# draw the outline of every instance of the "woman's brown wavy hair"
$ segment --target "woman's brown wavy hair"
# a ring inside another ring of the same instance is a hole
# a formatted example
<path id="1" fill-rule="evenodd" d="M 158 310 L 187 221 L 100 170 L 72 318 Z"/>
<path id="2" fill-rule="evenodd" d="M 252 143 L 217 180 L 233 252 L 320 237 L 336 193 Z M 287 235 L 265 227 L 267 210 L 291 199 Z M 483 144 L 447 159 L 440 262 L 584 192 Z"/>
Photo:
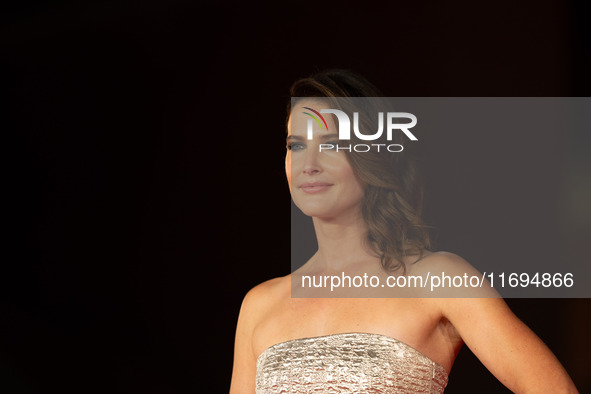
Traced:
<path id="1" fill-rule="evenodd" d="M 421 217 L 423 198 L 423 188 L 415 158 L 404 150 L 398 153 L 378 152 L 373 150 L 361 153 L 344 151 L 354 172 L 366 189 L 362 205 L 362 214 L 368 228 L 366 242 L 370 249 L 380 257 L 382 265 L 386 271 L 391 272 L 401 269 L 404 275 L 406 271 L 403 258 L 407 256 L 419 256 L 414 262 L 418 262 L 431 247 L 429 232 L 429 227 L 425 225 Z M 326 70 L 298 80 L 291 86 L 290 97 L 295 98 L 315 97 L 320 98 L 355 97 L 383 97 L 382 93 L 372 84 L 363 77 L 348 70 Z M 351 143 L 365 143 L 352 135 Z M 403 142 L 402 137 L 397 141 L 382 141 L 388 144 Z M 292 102 L 288 102 L 288 119 Z"/>

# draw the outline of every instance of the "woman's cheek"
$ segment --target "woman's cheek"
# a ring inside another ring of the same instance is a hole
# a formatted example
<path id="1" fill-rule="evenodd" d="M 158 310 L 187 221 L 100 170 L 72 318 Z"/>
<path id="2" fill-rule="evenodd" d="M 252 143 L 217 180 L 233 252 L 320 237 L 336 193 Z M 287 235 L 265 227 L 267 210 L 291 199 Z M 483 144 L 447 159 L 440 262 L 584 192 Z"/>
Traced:
<path id="1" fill-rule="evenodd" d="M 291 155 L 289 151 L 286 155 L 285 164 L 285 168 L 288 184 L 291 191 Z"/>

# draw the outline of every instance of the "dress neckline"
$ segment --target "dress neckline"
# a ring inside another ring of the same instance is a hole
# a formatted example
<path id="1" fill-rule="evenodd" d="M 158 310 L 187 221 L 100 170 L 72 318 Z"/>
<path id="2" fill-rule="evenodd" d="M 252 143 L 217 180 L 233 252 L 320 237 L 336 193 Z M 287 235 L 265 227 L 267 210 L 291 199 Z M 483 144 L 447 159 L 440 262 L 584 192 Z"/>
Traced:
<path id="1" fill-rule="evenodd" d="M 257 358 L 257 364 L 263 355 L 273 350 L 273 348 L 290 343 L 300 341 L 306 341 L 319 340 L 327 338 L 342 336 L 357 335 L 362 335 L 370 337 L 375 337 L 392 341 L 399 343 L 410 349 L 415 352 L 419 355 L 427 359 L 444 372 L 447 378 L 449 376 L 445 368 L 441 365 L 430 358 L 420 351 L 408 344 L 398 339 L 382 334 L 371 333 L 361 332 L 346 332 L 342 333 L 338 333 L 317 336 L 297 338 L 277 343 L 266 348 Z"/>

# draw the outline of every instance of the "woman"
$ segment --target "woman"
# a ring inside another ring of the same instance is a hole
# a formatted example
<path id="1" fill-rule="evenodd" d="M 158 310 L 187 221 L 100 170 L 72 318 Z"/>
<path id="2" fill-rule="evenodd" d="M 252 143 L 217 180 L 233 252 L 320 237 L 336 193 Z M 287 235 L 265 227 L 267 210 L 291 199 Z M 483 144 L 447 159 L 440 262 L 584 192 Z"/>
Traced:
<path id="1" fill-rule="evenodd" d="M 365 79 L 349 72 L 336 70 L 317 74 L 299 81 L 292 86 L 291 96 L 303 98 L 293 101 L 288 111 L 286 171 L 291 194 L 295 204 L 307 215 L 312 216 L 319 249 L 300 269 L 288 276 L 270 280 L 255 287 L 244 298 L 237 326 L 231 393 L 377 392 L 442 393 L 455 358 L 464 343 L 501 382 L 514 392 L 577 393 L 573 382 L 555 357 L 536 335 L 521 322 L 490 287 L 479 287 L 456 293 L 451 288 L 427 295 L 422 288 L 365 287 L 358 293 L 350 290 L 306 287 L 301 278 L 368 275 L 382 281 L 390 277 L 422 277 L 444 273 L 451 275 L 481 275 L 469 264 L 456 254 L 430 251 L 428 232 L 420 217 L 422 193 L 413 161 L 405 152 L 352 152 L 335 149 L 340 142 L 327 140 L 326 130 L 338 130 L 336 117 L 327 115 L 311 131 L 308 120 L 320 108 L 335 108 L 339 103 L 334 97 L 380 97 L 380 92 Z M 351 143 L 360 142 L 353 137 Z"/>

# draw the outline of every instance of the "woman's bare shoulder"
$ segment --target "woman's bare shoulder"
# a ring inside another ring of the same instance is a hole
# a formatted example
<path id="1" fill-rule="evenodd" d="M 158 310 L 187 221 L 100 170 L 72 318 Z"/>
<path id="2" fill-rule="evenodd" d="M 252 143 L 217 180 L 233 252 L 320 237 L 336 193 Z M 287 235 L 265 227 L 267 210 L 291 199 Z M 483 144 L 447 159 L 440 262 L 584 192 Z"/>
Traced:
<path id="1" fill-rule="evenodd" d="M 247 314 L 254 318 L 254 315 L 262 315 L 277 303 L 290 295 L 291 275 L 280 277 L 272 278 L 257 285 L 248 291 L 244 298 L 242 303 L 241 314 Z"/>
<path id="2" fill-rule="evenodd" d="M 473 266 L 462 257 L 454 253 L 443 251 L 438 251 L 434 252 L 427 252 L 421 259 L 410 265 L 411 271 L 418 274 L 419 273 L 429 272 L 434 273 L 448 272 L 451 274 L 456 274 L 460 272 L 478 272 Z"/>
<path id="3" fill-rule="evenodd" d="M 495 298 L 499 297 L 498 293 L 490 287 L 490 284 L 484 275 L 465 259 L 457 254 L 445 251 L 438 251 L 436 252 L 429 252 L 422 258 L 409 266 L 408 275 L 415 275 L 424 278 L 426 286 L 425 290 L 429 292 L 431 297 L 474 297 Z"/>

